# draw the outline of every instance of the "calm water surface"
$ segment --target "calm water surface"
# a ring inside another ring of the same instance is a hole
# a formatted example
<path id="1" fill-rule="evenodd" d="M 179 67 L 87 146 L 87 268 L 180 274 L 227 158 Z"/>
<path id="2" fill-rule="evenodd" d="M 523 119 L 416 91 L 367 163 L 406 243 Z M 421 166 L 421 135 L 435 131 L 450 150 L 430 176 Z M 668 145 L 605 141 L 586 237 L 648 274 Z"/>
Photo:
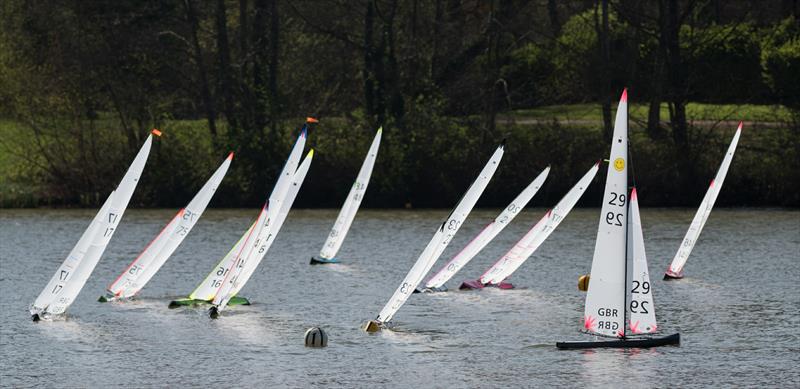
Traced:
<path id="1" fill-rule="evenodd" d="M 209 320 L 204 309 L 166 309 L 169 299 L 187 296 L 236 241 L 258 212 L 254 210 L 209 210 L 175 254 L 133 302 L 102 304 L 95 301 L 104 289 L 173 215 L 175 210 L 129 210 L 99 264 L 64 321 L 32 324 L 26 310 L 68 253 L 95 213 L 90 210 L 0 210 L 0 386 L 86 387 L 211 386 L 365 386 L 419 388 L 547 385 L 621 387 L 736 385 L 741 386 L 800 386 L 800 211 L 715 209 L 686 268 L 686 279 L 674 283 L 659 280 L 690 223 L 694 210 L 642 209 L 642 214 L 659 326 L 666 333 L 681 332 L 682 346 L 642 350 L 558 351 L 555 341 L 589 339 L 579 333 L 585 295 L 576 289 L 577 277 L 589 271 L 599 214 L 597 209 L 576 209 L 512 278 L 517 290 L 454 291 L 430 295 L 414 295 L 395 317 L 396 329 L 367 335 L 357 328 L 364 320 L 375 317 L 416 259 L 447 211 L 361 211 L 340 253 L 343 265 L 308 266 L 309 256 L 317 254 L 336 215 L 336 210 L 293 210 L 278 239 L 242 293 L 255 304 L 230 308 L 217 320 Z M 541 217 L 541 208 L 524 212 L 447 285 L 453 290 L 464 279 L 477 277 Z M 498 212 L 494 209 L 474 211 L 434 269 L 451 257 Z M 304 330 L 317 324 L 329 332 L 330 345 L 323 350 L 303 347 Z"/>

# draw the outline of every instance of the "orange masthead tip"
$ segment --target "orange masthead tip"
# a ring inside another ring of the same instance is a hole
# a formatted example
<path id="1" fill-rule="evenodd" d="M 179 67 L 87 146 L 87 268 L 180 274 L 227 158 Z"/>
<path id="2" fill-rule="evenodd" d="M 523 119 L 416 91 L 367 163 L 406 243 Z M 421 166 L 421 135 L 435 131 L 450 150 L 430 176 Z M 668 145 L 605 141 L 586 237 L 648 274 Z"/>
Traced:
<path id="1" fill-rule="evenodd" d="M 319 122 L 318 119 L 311 117 L 307 117 L 306 119 L 306 123 L 317 123 Z"/>
<path id="2" fill-rule="evenodd" d="M 620 98 L 620 102 L 627 102 L 627 88 L 624 88 L 622 94 Z"/>
<path id="3" fill-rule="evenodd" d="M 162 133 L 160 130 L 153 128 L 151 131 L 152 134 L 159 137 L 163 134 Z"/>

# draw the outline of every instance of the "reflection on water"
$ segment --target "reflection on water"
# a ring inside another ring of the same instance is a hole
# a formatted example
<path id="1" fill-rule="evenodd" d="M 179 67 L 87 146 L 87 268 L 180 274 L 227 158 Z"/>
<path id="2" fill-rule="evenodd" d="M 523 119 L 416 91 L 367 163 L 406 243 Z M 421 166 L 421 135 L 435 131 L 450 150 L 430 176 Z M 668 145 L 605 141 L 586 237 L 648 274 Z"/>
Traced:
<path id="1" fill-rule="evenodd" d="M 403 386 L 412 387 L 539 386 L 543 385 L 621 387 L 709 385 L 759 386 L 800 381 L 796 367 L 800 362 L 800 292 L 796 287 L 800 272 L 800 212 L 773 210 L 715 210 L 687 264 L 685 280 L 664 283 L 659 277 L 673 256 L 692 217 L 693 210 L 642 209 L 642 217 L 659 324 L 665 333 L 682 332 L 682 346 L 645 350 L 556 351 L 555 341 L 590 339 L 579 332 L 585 295 L 576 289 L 577 278 L 589 271 L 599 210 L 577 208 L 513 277 L 516 290 L 457 291 L 460 281 L 477 277 L 519 239 L 544 210 L 527 210 L 448 284 L 449 292 L 413 295 L 395 318 L 395 328 L 375 334 L 360 332 L 359 325 L 376 315 L 416 259 L 446 211 L 361 211 L 339 255 L 342 265 L 309 266 L 310 256 L 317 254 L 337 214 L 336 210 L 292 211 L 277 241 L 242 292 L 254 305 L 229 307 L 218 320 L 209 319 L 205 308 L 166 309 L 169 300 L 187 295 L 228 251 L 258 212 L 251 210 L 209 210 L 183 244 L 135 301 L 100 304 L 95 299 L 173 214 L 175 210 L 129 210 L 94 273 L 64 321 L 33 324 L 26 310 L 91 220 L 94 210 L 0 210 L 0 360 L 1 386 L 106 386 L 143 387 L 176 384 L 183 386 Z M 466 244 L 496 214 L 495 210 L 479 210 L 472 214 L 436 266 L 440 266 Z M 304 331 L 318 325 L 329 333 L 329 348 L 317 349 L 303 347 Z"/>

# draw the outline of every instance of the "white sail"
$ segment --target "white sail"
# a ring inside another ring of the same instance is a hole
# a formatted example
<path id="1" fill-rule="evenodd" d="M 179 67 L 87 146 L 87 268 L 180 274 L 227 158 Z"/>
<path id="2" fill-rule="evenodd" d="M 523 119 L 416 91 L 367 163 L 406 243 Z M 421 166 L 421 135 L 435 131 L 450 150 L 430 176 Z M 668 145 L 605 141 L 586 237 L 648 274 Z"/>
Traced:
<path id="1" fill-rule="evenodd" d="M 657 327 L 653 297 L 646 256 L 636 189 L 634 188 L 630 195 L 630 202 L 628 232 L 628 255 L 632 264 L 629 306 L 629 328 L 633 334 L 653 333 L 657 331 Z"/>
<path id="2" fill-rule="evenodd" d="M 440 288 L 495 238 L 524 208 L 531 199 L 539 190 L 549 174 L 550 168 L 549 165 L 489 224 L 436 274 L 428 280 L 425 286 L 427 288 Z"/>
<path id="3" fill-rule="evenodd" d="M 259 221 L 255 221 L 234 246 L 211 271 L 190 295 L 190 299 L 211 301 L 216 295 L 226 277 L 230 272 L 232 264 L 238 261 L 238 256 L 246 239 L 251 236 L 255 239 L 259 238 L 263 230 L 262 228 L 255 229 Z M 286 161 L 267 203 L 267 208 L 274 211 L 279 209 L 283 199 L 278 197 L 285 194 L 289 187 L 298 165 L 307 139 L 307 127 L 304 126 L 293 147 Z M 267 214 L 268 210 L 264 212 L 265 222 L 269 223 L 276 216 Z"/>
<path id="4" fill-rule="evenodd" d="M 223 258 L 196 289 L 189 295 L 189 299 L 196 300 L 212 301 L 221 287 L 234 266 L 238 263 L 241 257 L 246 256 L 244 251 L 253 247 L 253 241 L 259 229 L 262 228 L 267 219 L 267 212 L 268 204 L 264 204 L 257 218 L 240 238 L 235 245 Z"/>
<path id="5" fill-rule="evenodd" d="M 480 277 L 480 283 L 485 284 L 498 284 L 506 279 L 522 265 L 549 236 L 564 219 L 572 209 L 591 183 L 599 169 L 599 161 L 579 180 L 557 204 L 553 209 L 547 212 L 543 218 L 504 255 L 489 269 Z"/>
<path id="6" fill-rule="evenodd" d="M 131 197 L 137 185 L 146 163 L 152 145 L 152 135 L 149 135 L 140 149 L 117 188 L 111 193 L 90 225 L 73 249 L 30 308 L 30 314 L 62 314 L 77 296 L 97 264 L 120 221 Z"/>
<path id="7" fill-rule="evenodd" d="M 202 215 L 222 180 L 225 176 L 233 158 L 232 152 L 228 156 L 185 208 L 180 211 L 148 245 L 142 252 L 108 288 L 108 292 L 115 297 L 120 298 L 131 297 L 140 291 L 174 252 L 191 230 Z"/>
<path id="8" fill-rule="evenodd" d="M 333 259 L 340 248 L 358 210 L 367 188 L 376 159 L 381 139 L 382 128 L 379 128 L 353 185 L 328 237 L 321 250 L 320 257 L 327 259 Z"/>
<path id="9" fill-rule="evenodd" d="M 504 153 L 504 145 L 500 145 L 497 149 L 453 211 L 437 230 L 433 238 L 426 247 L 393 295 L 378 315 L 377 320 L 383 323 L 390 321 L 395 314 L 413 292 L 450 242 L 482 194 L 495 172 Z"/>
<path id="10" fill-rule="evenodd" d="M 682 274 L 683 268 L 710 214 L 724 181 L 736 149 L 742 129 L 742 124 L 741 122 L 731 142 L 724 158 L 715 177 L 711 182 L 707 191 L 681 244 L 667 271 L 667 275 L 679 276 Z"/>
<path id="11" fill-rule="evenodd" d="M 608 336 L 625 336 L 625 306 L 628 287 L 626 280 L 626 237 L 627 215 L 627 173 L 628 165 L 627 152 L 628 142 L 627 119 L 627 94 L 625 90 L 622 95 L 617 111 L 602 206 L 591 271 L 591 277 L 585 303 L 584 328 L 591 333 Z"/>
<path id="12" fill-rule="evenodd" d="M 263 230 L 269 229 L 270 233 L 255 240 L 253 248 L 246 257 L 242 257 L 239 263 L 230 274 L 214 297 L 213 304 L 217 306 L 219 312 L 225 308 L 229 300 L 235 296 L 247 282 L 264 257 L 274 241 L 288 214 L 309 169 L 313 156 L 313 149 L 312 149 L 297 170 L 285 196 L 282 206 L 274 220 Z"/>

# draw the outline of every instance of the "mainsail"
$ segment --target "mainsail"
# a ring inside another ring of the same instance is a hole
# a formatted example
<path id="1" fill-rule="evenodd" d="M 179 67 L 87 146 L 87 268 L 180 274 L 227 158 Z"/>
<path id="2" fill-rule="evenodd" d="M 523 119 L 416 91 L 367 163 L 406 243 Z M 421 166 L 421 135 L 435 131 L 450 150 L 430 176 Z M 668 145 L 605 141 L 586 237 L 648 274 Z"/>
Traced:
<path id="1" fill-rule="evenodd" d="M 185 208 L 181 209 L 177 214 L 147 246 L 140 254 L 107 289 L 112 298 L 128 298 L 137 294 L 156 273 L 182 242 L 202 215 L 219 185 L 225 176 L 233 158 L 232 152 L 228 156 Z"/>
<path id="2" fill-rule="evenodd" d="M 628 142 L 627 119 L 627 89 L 622 94 L 617 111 L 601 212 L 591 270 L 591 278 L 586 298 L 584 318 L 584 328 L 591 333 L 608 336 L 625 336 L 625 307 L 628 285 L 626 281 L 626 236 L 628 199 L 627 192 L 627 173 L 628 163 L 627 152 Z"/>
<path id="3" fill-rule="evenodd" d="M 523 264 L 547 238 L 564 219 L 581 197 L 591 183 L 599 169 L 599 161 L 589 169 L 584 175 L 557 204 L 554 208 L 547 212 L 544 217 L 531 228 L 518 242 L 489 269 L 479 278 L 480 284 L 498 284 L 505 280 Z"/>
<path id="4" fill-rule="evenodd" d="M 630 312 L 629 327 L 633 334 L 653 333 L 657 331 L 657 326 L 655 314 L 655 309 L 646 256 L 636 188 L 633 188 L 630 195 L 628 234 L 628 256 L 632 265 L 630 295 L 628 307 Z"/>
<path id="5" fill-rule="evenodd" d="M 258 265 L 264 257 L 274 241 L 288 214 L 309 169 L 313 156 L 313 148 L 308 154 L 294 175 L 290 186 L 285 194 L 284 200 L 274 219 L 266 221 L 261 232 L 246 256 L 239 257 L 239 263 L 232 267 L 225 281 L 217 292 L 212 303 L 221 311 L 225 308 L 230 299 L 236 295 L 251 277 Z M 263 233 L 269 228 L 269 234 Z"/>
<path id="6" fill-rule="evenodd" d="M 256 240 L 262 235 L 264 228 L 262 228 L 257 220 L 245 232 L 233 248 L 222 259 L 190 295 L 189 299 L 211 301 L 215 297 L 223 282 L 230 272 L 232 264 L 237 262 L 245 240 L 251 236 Z M 262 211 L 266 223 L 273 219 L 280 206 L 293 178 L 300 160 L 307 138 L 307 127 L 304 126 L 294 145 L 275 185 L 267 203 Z M 268 215 L 267 208 L 272 209 L 274 214 Z M 258 215 L 260 220 L 262 215 Z"/>
<path id="7" fill-rule="evenodd" d="M 490 223 L 471 241 L 433 276 L 427 282 L 425 288 L 440 288 L 484 248 L 517 216 L 541 187 L 549 174 L 550 168 L 549 165 Z"/>
<path id="8" fill-rule="evenodd" d="M 720 191 L 728 171 L 738 143 L 742 128 L 742 123 L 740 122 L 737 130 L 731 142 L 724 158 L 715 177 L 711 182 L 707 191 L 680 246 L 667 271 L 665 278 L 678 278 L 682 277 L 683 268 L 709 216 Z"/>
<path id="9" fill-rule="evenodd" d="M 152 135 L 149 135 L 117 187 L 109 196 L 89 226 L 70 253 L 32 305 L 29 310 L 32 315 L 54 315 L 63 313 L 72 303 L 79 293 L 98 262 L 114 233 L 125 211 L 145 166 L 152 144 Z M 161 134 L 154 129 L 153 134 Z"/>
<path id="10" fill-rule="evenodd" d="M 348 232 L 365 194 L 371 175 L 377 156 L 382 134 L 382 128 L 379 128 L 369 149 L 366 157 L 361 167 L 357 177 L 337 218 L 320 253 L 321 258 L 330 260 L 334 259 L 345 237 Z"/>
<path id="11" fill-rule="evenodd" d="M 448 217 L 440 226 L 409 272 L 391 298 L 377 316 L 377 321 L 383 323 L 390 321 L 395 314 L 413 292 L 450 242 L 465 220 L 478 200 L 494 174 L 504 153 L 504 145 L 500 145 L 497 149 L 459 203 Z"/>

